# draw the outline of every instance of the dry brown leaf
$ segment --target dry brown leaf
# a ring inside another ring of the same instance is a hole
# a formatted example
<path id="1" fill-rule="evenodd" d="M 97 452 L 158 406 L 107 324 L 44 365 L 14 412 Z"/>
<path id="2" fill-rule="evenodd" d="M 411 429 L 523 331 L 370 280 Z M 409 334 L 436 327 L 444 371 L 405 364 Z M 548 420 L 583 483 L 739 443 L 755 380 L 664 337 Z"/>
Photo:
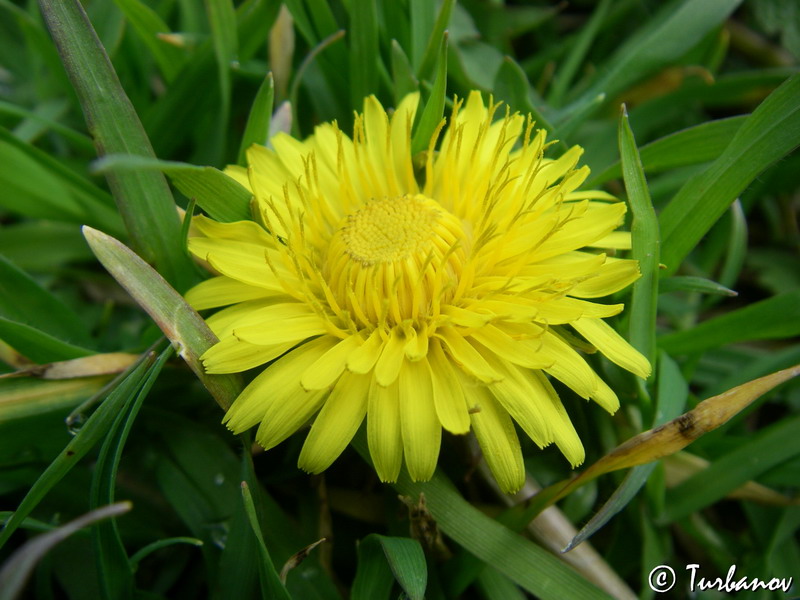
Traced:
<path id="1" fill-rule="evenodd" d="M 28 366 L 12 373 L 0 375 L 1 378 L 19 377 L 23 376 L 54 380 L 69 379 L 119 373 L 125 370 L 138 359 L 140 355 L 125 353 L 105 353 L 70 360 L 38 365 Z"/>
<path id="2" fill-rule="evenodd" d="M 640 433 L 617 447 L 566 484 L 556 493 L 553 488 L 561 484 L 543 490 L 543 497 L 548 499 L 542 506 L 549 506 L 570 493 L 578 487 L 605 473 L 648 463 L 680 451 L 702 435 L 721 426 L 765 393 L 782 383 L 800 374 L 800 364 L 795 366 L 751 381 L 701 402 L 692 410 L 657 428 Z"/>

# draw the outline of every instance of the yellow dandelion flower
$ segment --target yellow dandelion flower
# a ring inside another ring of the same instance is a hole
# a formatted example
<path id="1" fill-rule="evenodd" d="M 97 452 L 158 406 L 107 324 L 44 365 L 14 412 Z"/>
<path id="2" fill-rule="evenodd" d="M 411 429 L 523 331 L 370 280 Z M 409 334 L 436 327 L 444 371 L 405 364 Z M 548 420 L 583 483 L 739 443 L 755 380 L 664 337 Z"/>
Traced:
<path id="1" fill-rule="evenodd" d="M 608 256 L 599 249 L 630 247 L 630 234 L 615 231 L 623 221 L 625 205 L 603 191 L 577 191 L 589 169 L 576 166 L 582 150 L 575 146 L 556 160 L 545 158 L 545 132 L 517 113 L 496 118 L 499 104 L 486 105 L 475 91 L 464 102 L 456 101 L 448 126 L 432 137 L 423 170 L 415 174 L 410 137 L 419 97 L 409 94 L 390 117 L 375 97 L 367 98 L 351 139 L 333 124 L 321 124 L 305 142 L 280 133 L 272 141 L 273 149 L 253 145 L 247 153 L 249 168 L 230 167 L 227 173 L 252 191 L 254 221 L 222 223 L 198 216 L 188 248 L 217 274 L 189 291 L 186 299 L 199 310 L 226 306 L 207 320 L 220 341 L 202 356 L 208 373 L 240 372 L 273 361 L 241 394 L 225 416 L 225 424 L 237 434 L 259 424 L 255 439 L 268 450 L 314 419 L 299 458 L 299 467 L 314 474 L 323 471 L 338 457 L 365 419 L 370 453 L 381 481 L 396 481 L 404 459 L 412 480 L 429 480 L 437 464 L 442 428 L 458 435 L 473 431 L 501 488 L 512 493 L 525 482 L 522 455 L 513 420 L 540 447 L 555 443 L 573 467 L 584 461 L 584 448 L 550 380 L 555 379 L 614 413 L 619 399 L 575 349 L 580 336 L 610 360 L 643 378 L 651 373 L 648 361 L 602 320 L 620 312 L 624 305 L 588 301 L 622 289 L 639 277 L 637 262 Z"/>

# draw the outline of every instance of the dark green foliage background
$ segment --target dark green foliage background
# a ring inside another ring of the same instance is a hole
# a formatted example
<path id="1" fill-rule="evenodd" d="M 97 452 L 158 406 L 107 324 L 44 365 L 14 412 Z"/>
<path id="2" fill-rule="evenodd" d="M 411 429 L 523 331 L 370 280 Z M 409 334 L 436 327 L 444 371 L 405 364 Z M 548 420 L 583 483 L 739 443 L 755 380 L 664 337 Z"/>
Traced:
<path id="1" fill-rule="evenodd" d="M 644 280 L 618 298 L 629 306 L 615 325 L 656 364 L 656 375 L 643 386 L 606 361 L 593 363 L 621 396 L 624 408 L 612 417 L 559 388 L 593 463 L 617 444 L 734 386 L 800 362 L 800 154 L 800 6 L 793 0 L 576 0 L 572 2 L 377 0 L 88 0 L 82 3 L 120 81 L 120 88 L 78 21 L 59 30 L 74 44 L 56 49 L 36 1 L 0 1 L 0 372 L 105 352 L 154 353 L 114 380 L 110 375 L 58 382 L 25 377 L 0 378 L 0 508 L 3 520 L 22 505 L 29 516 L 2 539 L 1 563 L 31 539 L 115 498 L 133 501 L 130 513 L 78 532 L 44 556 L 22 595 L 31 598 L 342 598 L 481 598 L 485 599 L 605 597 L 603 592 L 535 543 L 513 532 L 526 526 L 483 475 L 470 440 L 445 435 L 439 471 L 431 483 L 382 485 L 364 458 L 361 438 L 322 476 L 308 476 L 295 468 L 303 433 L 265 454 L 220 426 L 222 412 L 192 372 L 159 343 L 160 330 L 99 265 L 79 229 L 85 223 L 130 244 L 182 292 L 203 276 L 186 255 L 172 202 L 187 207 L 186 194 L 217 219 L 246 215 L 246 198 L 213 170 L 190 169 L 184 163 L 220 168 L 241 160 L 243 144 L 266 141 L 268 126 L 306 137 L 317 123 L 335 119 L 348 132 L 364 95 L 375 94 L 388 108 L 409 91 L 420 89 L 424 101 L 413 144 L 420 151 L 454 98 L 476 88 L 535 118 L 557 140 L 550 156 L 578 143 L 592 172 L 589 183 L 629 199 Z M 678 572 L 678 587 L 666 597 L 686 597 L 687 563 L 702 564 L 701 575 L 714 578 L 736 564 L 740 577 L 800 577 L 798 484 L 800 480 L 800 385 L 790 381 L 687 449 L 708 462 L 681 484 L 671 480 L 678 462 L 672 458 L 589 483 L 558 504 L 579 529 L 598 513 L 620 485 L 629 495 L 611 502 L 620 512 L 590 538 L 601 556 L 639 598 L 654 597 L 646 582 L 651 568 L 668 563 Z M 422 491 L 443 532 L 447 552 L 420 543 L 400 493 L 416 499 Z M 543 487 L 570 476 L 568 467 L 555 449 L 540 450 L 524 442 L 527 470 Z M 329 538 L 290 571 L 283 586 L 278 574 L 290 556 L 323 537 Z M 725 497 L 750 480 L 773 489 L 756 491 L 767 503 Z M 41 1 L 49 15 L 70 14 L 74 1 Z M 147 157 L 99 159 L 94 141 L 107 153 Z M 76 83 L 107 82 L 100 96 Z M 785 597 L 759 591 L 748 598 Z"/>

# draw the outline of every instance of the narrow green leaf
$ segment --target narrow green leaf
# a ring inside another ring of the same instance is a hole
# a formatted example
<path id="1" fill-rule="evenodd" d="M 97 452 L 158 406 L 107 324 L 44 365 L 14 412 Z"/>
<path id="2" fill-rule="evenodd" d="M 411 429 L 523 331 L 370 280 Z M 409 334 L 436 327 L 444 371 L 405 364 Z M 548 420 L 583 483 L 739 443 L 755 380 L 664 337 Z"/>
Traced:
<path id="1" fill-rule="evenodd" d="M 725 211 L 759 173 L 800 145 L 800 75 L 795 75 L 770 94 L 746 120 L 724 152 L 706 171 L 688 181 L 662 212 L 660 218 L 664 251 L 661 260 L 667 267 L 667 274 L 674 273 L 682 261 Z"/>
<path id="2" fill-rule="evenodd" d="M 158 540 L 143 547 L 130 557 L 131 568 L 135 572 L 141 560 L 153 553 L 165 547 L 177 544 L 186 544 L 198 547 L 203 546 L 203 541 L 196 538 L 183 536 L 175 537 Z"/>
<path id="3" fill-rule="evenodd" d="M 529 597 L 507 577 L 491 567 L 487 567 L 482 569 L 476 579 L 477 588 L 483 595 L 486 600 L 525 600 Z"/>
<path id="4" fill-rule="evenodd" d="M 318 44 L 320 40 L 313 26 L 303 0 L 285 0 L 284 3 L 289 10 L 297 28 L 301 34 L 311 46 Z"/>
<path id="5" fill-rule="evenodd" d="M 239 165 L 246 165 L 246 151 L 252 144 L 266 145 L 268 141 L 274 100 L 274 83 L 272 74 L 268 73 L 258 90 L 251 109 L 239 149 L 238 161 Z"/>
<path id="6" fill-rule="evenodd" d="M 442 121 L 444 110 L 447 74 L 447 52 L 448 36 L 446 32 L 442 35 L 436 76 L 431 94 L 423 110 L 416 129 L 412 138 L 412 156 L 427 149 L 430 143 L 433 134 Z"/>
<path id="7" fill-rule="evenodd" d="M 120 235 L 124 233 L 125 229 L 109 195 L 90 182 L 73 171 L 45 152 L 18 139 L 4 128 L 0 126 L 0 164 L 8 165 L 8 169 L 0 170 L 0 184 L 5 192 L 0 195 L 0 205 L 18 214 L 39 218 L 52 219 L 80 224 L 92 224 Z"/>
<path id="8" fill-rule="evenodd" d="M 680 519 L 723 498 L 732 491 L 775 466 L 800 454 L 800 438 L 797 434 L 800 423 L 800 417 L 794 417 L 782 421 L 761 431 L 736 445 L 734 450 L 715 460 L 705 469 L 690 477 L 667 493 L 664 516 L 658 521 L 668 523 Z"/>
<path id="9" fill-rule="evenodd" d="M 78 315 L 58 298 L 42 287 L 32 278 L 7 260 L 4 256 L 0 255 L 0 317 L 4 317 L 34 326 L 43 331 L 67 341 L 73 341 L 80 344 L 91 345 L 91 340 L 88 331 Z"/>
<path id="10" fill-rule="evenodd" d="M 609 98 L 615 97 L 629 86 L 682 56 L 709 32 L 723 22 L 740 5 L 743 0 L 716 0 L 712 2 L 697 2 L 693 0 L 679 0 L 666 4 L 652 19 L 621 45 L 600 71 L 596 81 L 574 104 L 580 105 L 602 93 Z M 571 106 L 565 109 L 565 113 L 573 112 Z"/>
<path id="11" fill-rule="evenodd" d="M 207 375 L 199 358 L 217 340 L 204 321 L 164 279 L 132 251 L 115 239 L 91 228 L 84 227 L 84 236 L 98 259 L 109 272 L 131 295 L 152 318 L 176 348 L 178 352 L 223 409 L 227 409 L 242 389 L 240 377 L 233 375 Z"/>
<path id="12" fill-rule="evenodd" d="M 43 498 L 78 462 L 88 452 L 105 436 L 128 397 L 136 391 L 142 383 L 152 360 L 145 355 L 142 360 L 125 373 L 119 376 L 116 381 L 116 386 L 106 399 L 89 418 L 58 456 L 47 468 L 29 490 L 12 516 L 5 524 L 0 534 L 0 547 L 2 547 L 22 522 L 36 507 Z"/>
<path id="13" fill-rule="evenodd" d="M 626 110 L 623 104 L 620 115 L 618 141 L 625 185 L 632 214 L 631 234 L 632 240 L 632 257 L 638 261 L 641 274 L 641 278 L 634 283 L 631 300 L 629 334 L 632 345 L 645 355 L 653 365 L 655 358 L 655 336 L 658 290 L 658 277 L 660 246 L 658 222 L 652 203 L 635 140 L 629 124 Z"/>
<path id="14" fill-rule="evenodd" d="M 391 43 L 391 61 L 393 85 L 393 95 L 396 105 L 408 94 L 419 89 L 419 83 L 414 74 L 407 56 L 398 42 L 393 39 Z"/>
<path id="15" fill-rule="evenodd" d="M 33 571 L 38 561 L 52 548 L 76 532 L 94 523 L 126 513 L 132 508 L 132 504 L 128 502 L 121 502 L 91 511 L 50 532 L 37 537 L 29 541 L 12 555 L 4 564 L 0 574 L 0 600 L 15 600 L 22 592 L 28 578 Z"/>
<path id="16" fill-rule="evenodd" d="M 173 81 L 186 59 L 186 55 L 182 50 L 171 44 L 166 43 L 159 39 L 158 35 L 169 33 L 170 29 L 168 26 L 154 10 L 139 0 L 114 0 L 117 5 L 124 15 L 126 20 L 133 28 L 140 37 L 152 55 L 167 82 Z"/>
<path id="17" fill-rule="evenodd" d="M 737 198 L 731 206 L 730 211 L 731 219 L 730 232 L 727 249 L 724 260 L 719 276 L 720 284 L 726 287 L 734 285 L 738 279 L 745 261 L 748 245 L 748 233 L 747 220 L 741 203 Z"/>
<path id="18" fill-rule="evenodd" d="M 380 58 L 378 43 L 378 27 L 375 3 L 371 0 L 350 0 L 350 21 L 351 25 L 349 35 L 350 50 L 351 106 L 356 107 L 362 107 L 364 98 L 373 93 L 377 92 L 378 72 L 378 62 Z"/>
<path id="19" fill-rule="evenodd" d="M 724 151 L 748 116 L 743 115 L 707 122 L 682 130 L 659 139 L 639 148 L 641 159 L 645 173 L 653 174 L 681 167 L 703 163 L 716 159 Z M 590 179 L 586 186 L 592 188 L 622 176 L 622 169 L 619 160 Z"/>
<path id="20" fill-rule="evenodd" d="M 134 172 L 151 170 L 166 173 L 171 179 L 176 188 L 189 198 L 195 199 L 198 205 L 217 221 L 230 222 L 251 219 L 250 202 L 252 194 L 235 180 L 213 167 L 202 167 L 174 161 L 162 161 L 157 159 L 128 155 L 108 155 L 96 161 L 93 165 L 93 171 L 100 173 L 115 171 L 129 171 Z"/>
<path id="21" fill-rule="evenodd" d="M 68 74 L 77 93 L 90 131 L 100 154 L 119 153 L 153 157 L 153 150 L 131 103 L 121 86 L 116 74 L 82 7 L 77 0 L 39 0 L 44 18 L 61 56 Z M 159 173 L 109 173 L 108 180 L 119 210 L 134 244 L 147 259 L 153 261 L 168 280 L 182 288 L 188 283 L 191 272 L 188 260 L 178 245 L 179 222 L 172 197 L 163 175 Z"/>
<path id="22" fill-rule="evenodd" d="M 435 24 L 436 14 L 436 3 L 425 0 L 410 0 L 408 4 L 409 6 L 411 29 L 411 42 L 410 53 L 412 65 L 418 73 Z"/>
<path id="23" fill-rule="evenodd" d="M 544 549 L 512 531 L 491 518 L 469 503 L 438 470 L 429 482 L 413 482 L 404 470 L 394 487 L 402 494 L 415 499 L 424 492 L 427 507 L 443 533 L 481 560 L 507 576 L 518 585 L 543 600 L 562 600 L 567 597 L 573 600 L 611 598 L 607 594 L 576 574 L 572 568 Z M 365 460 L 369 461 L 369 452 L 364 431 L 356 435 L 353 445 Z"/>
<path id="24" fill-rule="evenodd" d="M 307 6 L 316 31 L 320 38 L 331 35 L 340 29 L 332 10 L 330 0 L 304 0 Z M 343 47 L 342 51 L 344 55 Z"/>
<path id="25" fill-rule="evenodd" d="M 317 535 L 317 531 L 302 531 L 260 484 L 254 470 L 253 462 L 249 450 L 253 443 L 250 435 L 246 433 L 241 436 L 242 448 L 248 451 L 242 451 L 240 475 L 238 481 L 247 481 L 265 543 L 275 564 L 286 561 L 282 570 L 286 568 L 287 563 L 294 563 L 293 558 L 301 546 Z M 292 567 L 286 578 L 286 588 L 292 598 L 300 598 L 312 600 L 340 600 L 340 596 L 325 569 L 321 568 L 317 559 L 312 555 Z M 234 574 L 241 564 L 253 557 L 257 560 L 259 551 L 255 548 L 257 542 L 249 524 L 249 520 L 245 513 L 245 506 L 242 502 L 234 516 L 236 520 L 240 513 L 243 518 L 245 529 L 239 537 L 243 543 L 237 548 L 232 548 L 230 544 L 235 541 L 231 536 L 240 534 L 233 528 L 229 534 L 229 543 L 223 553 L 222 561 L 228 560 L 230 572 L 221 574 L 220 582 L 223 576 L 227 578 Z M 247 552 L 250 556 L 240 559 L 235 568 L 230 563 L 236 560 L 240 552 Z M 221 568 L 225 565 L 221 562 Z"/>
<path id="26" fill-rule="evenodd" d="M 32 220 L 0 226 L 0 253 L 22 269 L 35 272 L 49 272 L 58 269 L 67 263 L 92 261 L 93 257 L 80 234 L 80 228 L 76 225 L 52 221 Z M 60 250 L 56 253 L 52 252 L 54 247 Z"/>
<path id="27" fill-rule="evenodd" d="M 350 100 L 352 93 L 351 88 L 350 57 L 345 45 L 334 45 L 333 42 L 345 36 L 345 31 L 337 24 L 327 0 L 287 0 L 285 4 L 292 16 L 299 31 L 313 49 L 313 60 L 318 58 L 321 76 L 316 89 L 309 88 L 315 102 L 323 100 L 324 114 L 339 118 L 340 124 L 348 122 L 352 117 L 352 110 Z M 294 73 L 292 88 L 297 88 L 302 71 L 308 67 L 312 60 L 310 55 L 304 59 L 302 67 Z M 297 93 L 293 91 L 290 95 L 292 105 L 296 106 Z M 363 96 L 354 106 L 361 107 Z M 308 16 L 310 12 L 314 21 Z M 352 34 L 348 31 L 347 38 Z M 368 93 L 374 93 L 374 88 Z"/>
<path id="28" fill-rule="evenodd" d="M 148 369 L 144 380 L 139 390 L 134 390 L 125 400 L 101 447 L 93 473 L 90 491 L 90 507 L 94 508 L 114 502 L 117 470 L 128 435 L 144 399 L 148 394 L 160 373 L 166 360 L 172 356 L 172 348 L 167 346 Z M 92 534 L 100 578 L 100 588 L 104 598 L 110 600 L 132 598 L 134 590 L 133 571 L 115 521 L 97 524 L 93 529 Z M 154 351 L 150 357 L 156 357 Z"/>
<path id="29" fill-rule="evenodd" d="M 22 124 L 14 129 L 14 133 L 21 141 L 30 143 L 31 138 L 21 134 L 20 129 L 24 123 L 35 123 L 37 127 L 37 136 L 48 129 L 62 136 L 82 152 L 94 153 L 94 146 L 90 138 L 84 134 L 60 123 L 57 119 L 64 115 L 62 111 L 66 111 L 69 105 L 65 99 L 61 99 L 54 105 L 58 110 L 58 114 L 51 116 L 40 112 L 37 106 L 37 111 L 32 111 L 20 106 L 4 101 L 0 101 L 0 114 L 7 114 L 26 119 Z M 46 101 L 41 105 L 50 106 Z"/>
<path id="30" fill-rule="evenodd" d="M 426 48 L 416 73 L 418 80 L 428 79 L 434 73 L 439 52 L 440 41 L 450 21 L 455 0 L 444 0 L 442 2 L 432 30 L 427 42 Z"/>
<path id="31" fill-rule="evenodd" d="M 357 568 L 351 591 L 351 600 L 389 600 L 394 581 L 392 573 L 382 549 L 377 543 L 365 544 L 363 540 L 358 547 L 358 561 Z"/>
<path id="32" fill-rule="evenodd" d="M 600 93 L 595 96 L 587 97 L 580 101 L 558 113 L 553 119 L 554 126 L 561 138 L 567 138 L 573 134 L 595 110 L 603 104 L 607 97 L 605 93 Z"/>
<path id="33" fill-rule="evenodd" d="M 92 355 L 94 351 L 59 339 L 31 325 L 0 317 L 0 339 L 32 361 L 39 364 L 82 357 Z"/>
<path id="34" fill-rule="evenodd" d="M 359 565 L 353 587 L 353 598 L 367 600 L 382 598 L 388 598 L 392 585 L 391 574 L 396 579 L 410 600 L 423 600 L 427 584 L 427 567 L 424 554 L 418 541 L 407 538 L 382 536 L 377 534 L 370 534 L 359 543 Z"/>
<path id="35" fill-rule="evenodd" d="M 788 368 L 800 362 L 800 345 L 794 345 L 780 350 L 771 349 L 760 356 L 749 359 L 744 365 L 729 372 L 726 376 L 719 379 L 705 390 L 705 395 L 716 395 L 746 382 L 763 376 L 769 373 Z"/>
<path id="36" fill-rule="evenodd" d="M 558 65 L 548 97 L 549 103 L 556 106 L 560 105 L 580 66 L 583 62 L 608 13 L 611 6 L 611 0 L 601 0 L 594 10 L 590 19 L 580 30 L 577 38 L 570 48 L 566 58 L 562 63 Z"/>
<path id="37" fill-rule="evenodd" d="M 673 355 L 703 352 L 710 349 L 734 343 L 754 340 L 790 338 L 800 334 L 800 290 L 766 299 L 702 322 L 690 329 L 663 335 L 658 340 L 658 346 Z"/>
<path id="38" fill-rule="evenodd" d="M 545 129 L 551 135 L 555 133 L 552 125 L 544 116 L 531 100 L 532 96 L 538 96 L 530 85 L 525 73 L 516 61 L 509 57 L 505 57 L 497 73 L 493 90 L 497 100 L 502 100 L 508 103 L 511 109 L 526 114 L 531 114 L 538 126 Z M 567 150 L 566 144 L 560 140 L 559 145 L 562 150 Z"/>
<path id="39" fill-rule="evenodd" d="M 238 44 L 236 21 L 236 16 L 232 0 L 204 0 L 208 16 L 216 58 L 218 70 L 218 78 L 222 100 L 221 107 L 221 121 L 227 122 L 231 98 L 231 67 L 237 58 Z"/>
<path id="40" fill-rule="evenodd" d="M 726 287 L 716 282 L 704 278 L 691 276 L 673 276 L 662 279 L 659 284 L 659 293 L 665 293 L 678 291 L 695 292 L 714 295 L 733 297 L 738 296 L 737 292 Z"/>
<path id="41" fill-rule="evenodd" d="M 345 37 L 345 30 L 339 30 L 324 39 L 308 53 L 295 74 L 290 92 L 290 100 L 281 104 L 275 112 L 271 124 L 271 136 L 280 131 L 289 132 L 294 131 L 295 136 L 299 136 L 298 118 L 292 122 L 293 110 L 297 109 L 300 85 L 305 82 L 306 71 L 313 66 L 315 61 L 319 58 L 320 68 L 324 73 L 331 73 L 323 66 L 326 52 L 329 48 L 336 46 L 335 42 Z M 326 100 L 333 100 L 333 96 L 328 95 L 331 85 L 325 86 L 325 82 L 317 82 L 317 88 L 322 90 Z M 363 98 L 357 106 L 363 106 Z"/>
<path id="42" fill-rule="evenodd" d="M 392 572 L 410 600 L 424 600 L 427 583 L 427 567 L 424 554 L 418 541 L 406 538 L 395 537 L 377 536 Z"/>
<path id="43" fill-rule="evenodd" d="M 263 538 L 252 497 L 247 483 L 242 481 L 241 486 L 244 505 L 253 533 L 258 543 L 257 547 L 260 555 L 259 568 L 259 579 L 261 587 L 261 595 L 264 600 L 269 600 L 282 598 L 290 600 L 289 593 L 281 582 Z"/>

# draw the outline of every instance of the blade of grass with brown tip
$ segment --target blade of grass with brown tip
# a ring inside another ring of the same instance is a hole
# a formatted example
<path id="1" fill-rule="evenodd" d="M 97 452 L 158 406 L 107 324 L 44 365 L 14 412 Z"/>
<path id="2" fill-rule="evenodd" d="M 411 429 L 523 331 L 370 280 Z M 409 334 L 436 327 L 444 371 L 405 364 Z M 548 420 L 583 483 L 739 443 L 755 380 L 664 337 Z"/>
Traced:
<path id="1" fill-rule="evenodd" d="M 546 488 L 535 497 L 529 509 L 533 516 L 548 506 L 556 502 L 587 482 L 603 474 L 648 463 L 678 452 L 700 437 L 724 424 L 768 391 L 800 374 L 800 364 L 746 383 L 699 403 L 694 409 L 659 427 L 639 434 L 620 445 L 567 483 L 557 483 Z"/>
<path id="2" fill-rule="evenodd" d="M 84 236 L 98 259 L 109 272 L 131 295 L 153 319 L 189 366 L 223 409 L 227 409 L 242 389 L 240 377 L 232 375 L 207 375 L 199 358 L 217 339 L 197 312 L 153 269 L 132 251 L 119 241 L 96 230 L 84 226 Z"/>

